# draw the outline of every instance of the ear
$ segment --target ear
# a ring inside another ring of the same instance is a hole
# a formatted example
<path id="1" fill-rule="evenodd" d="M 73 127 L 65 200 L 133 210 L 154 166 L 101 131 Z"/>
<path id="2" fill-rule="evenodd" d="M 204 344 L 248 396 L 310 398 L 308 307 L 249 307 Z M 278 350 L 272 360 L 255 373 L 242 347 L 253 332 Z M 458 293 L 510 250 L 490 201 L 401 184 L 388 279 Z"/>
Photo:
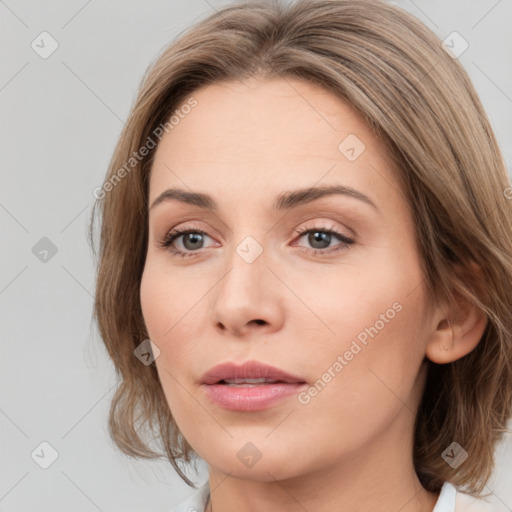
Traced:
<path id="1" fill-rule="evenodd" d="M 451 306 L 448 304 L 438 307 L 434 316 L 434 323 L 435 327 L 429 338 L 426 349 L 426 356 L 435 363 L 444 364 L 452 362 L 461 358 L 469 353 L 477 346 L 485 331 L 488 321 L 487 316 L 477 307 L 461 296 L 457 295 L 455 304 Z M 466 275 L 466 282 L 475 284 L 474 290 L 478 293 L 483 291 L 481 287 L 482 282 L 480 269 L 475 265 L 471 265 L 471 276 Z"/>

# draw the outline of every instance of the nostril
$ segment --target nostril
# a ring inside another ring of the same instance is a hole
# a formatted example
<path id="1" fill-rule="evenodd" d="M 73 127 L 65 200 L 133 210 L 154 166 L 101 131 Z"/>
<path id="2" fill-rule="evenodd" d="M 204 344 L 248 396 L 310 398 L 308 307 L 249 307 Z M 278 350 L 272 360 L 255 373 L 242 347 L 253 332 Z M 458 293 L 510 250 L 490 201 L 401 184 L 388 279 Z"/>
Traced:
<path id="1" fill-rule="evenodd" d="M 267 323 L 263 320 L 259 319 L 253 321 L 260 325 Z"/>

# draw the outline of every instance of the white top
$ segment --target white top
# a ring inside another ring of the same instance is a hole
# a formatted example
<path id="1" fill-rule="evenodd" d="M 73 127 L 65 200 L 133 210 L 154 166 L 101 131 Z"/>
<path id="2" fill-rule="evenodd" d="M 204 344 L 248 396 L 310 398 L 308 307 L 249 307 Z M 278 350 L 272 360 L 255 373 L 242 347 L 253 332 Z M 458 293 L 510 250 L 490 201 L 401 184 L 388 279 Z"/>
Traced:
<path id="1" fill-rule="evenodd" d="M 441 491 L 435 506 L 432 512 L 510 512 L 510 510 L 494 496 L 487 498 L 474 498 L 457 490 L 451 483 L 445 482 L 442 487 Z M 189 498 L 170 511 L 171 512 L 205 512 L 205 507 L 208 499 L 209 489 L 209 480 L 199 487 Z"/>
<path id="2" fill-rule="evenodd" d="M 511 510 L 494 494 L 486 498 L 474 498 L 457 490 L 451 483 L 445 482 L 442 487 L 433 512 L 510 512 Z M 208 500 L 209 488 L 209 482 L 208 480 L 195 491 L 190 497 L 175 508 L 169 512 L 205 512 L 205 507 Z"/>

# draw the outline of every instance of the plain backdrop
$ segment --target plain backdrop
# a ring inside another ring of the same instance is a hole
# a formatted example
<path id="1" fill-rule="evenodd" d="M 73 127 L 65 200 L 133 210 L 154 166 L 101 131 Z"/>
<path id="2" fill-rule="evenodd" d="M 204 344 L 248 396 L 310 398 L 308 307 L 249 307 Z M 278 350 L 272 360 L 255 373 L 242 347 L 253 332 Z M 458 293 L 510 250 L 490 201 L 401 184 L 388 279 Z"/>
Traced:
<path id="1" fill-rule="evenodd" d="M 0 410 L 0 512 L 167 511 L 192 492 L 165 461 L 134 461 L 119 452 L 108 437 L 107 414 L 117 377 L 91 322 L 94 284 L 94 261 L 86 238 L 95 187 L 101 185 L 111 155 L 145 69 L 163 47 L 172 41 L 182 30 L 227 3 L 219 0 L 150 0 L 70 0 L 64 1 L 0 0 L 0 32 L 1 180 L 0 199 L 1 247 L 0 300 L 2 344 Z M 507 161 L 512 163 L 512 0 L 445 1 L 405 0 L 394 2 L 412 12 L 443 39 L 457 32 L 469 46 L 459 57 L 474 82 L 492 122 Z M 497 449 L 498 468 L 488 487 L 512 510 L 512 440 L 508 434 Z M 205 467 L 195 481 L 200 483 L 206 478 Z"/>

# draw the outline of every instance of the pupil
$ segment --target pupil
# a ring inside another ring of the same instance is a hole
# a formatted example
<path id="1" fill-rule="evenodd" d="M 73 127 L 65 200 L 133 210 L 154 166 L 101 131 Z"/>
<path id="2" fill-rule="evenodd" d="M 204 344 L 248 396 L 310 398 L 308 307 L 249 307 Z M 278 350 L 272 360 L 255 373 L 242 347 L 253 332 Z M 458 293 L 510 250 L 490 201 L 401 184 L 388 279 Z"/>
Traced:
<path id="1" fill-rule="evenodd" d="M 309 243 L 313 246 L 311 247 L 320 248 L 324 248 L 329 246 L 331 234 L 320 232 L 312 232 L 309 236 Z M 320 242 L 320 246 L 314 245 Z M 325 242 L 327 242 L 326 244 L 325 246 Z"/>
<path id="2" fill-rule="evenodd" d="M 193 244 L 200 243 L 202 240 L 202 235 L 198 233 L 189 233 L 184 239 L 184 246 L 188 249 L 197 249 L 198 246 Z M 189 241 L 190 243 L 191 241 L 192 246 L 187 246 Z"/>

